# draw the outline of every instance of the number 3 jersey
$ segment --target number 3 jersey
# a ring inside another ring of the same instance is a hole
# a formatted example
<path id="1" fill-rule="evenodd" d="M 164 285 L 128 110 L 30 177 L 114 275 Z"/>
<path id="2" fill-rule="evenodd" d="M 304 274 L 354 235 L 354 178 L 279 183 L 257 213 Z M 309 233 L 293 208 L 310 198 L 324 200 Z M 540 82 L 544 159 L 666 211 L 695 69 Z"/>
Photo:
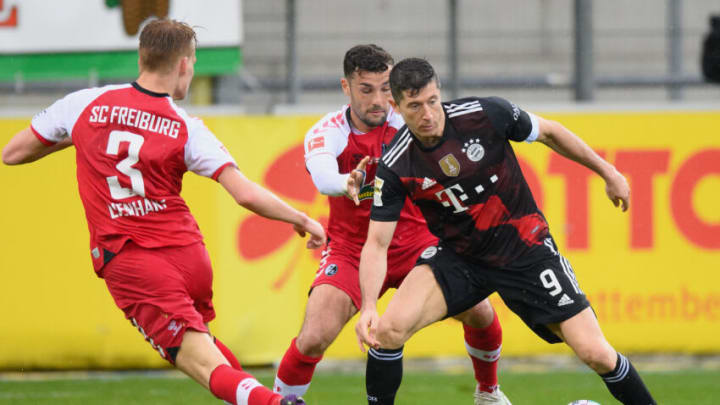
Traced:
<path id="1" fill-rule="evenodd" d="M 538 136 L 538 119 L 502 98 L 466 98 L 444 103 L 445 123 L 442 139 L 433 147 L 425 148 L 406 127 L 400 129 L 388 150 L 384 153 L 375 178 L 375 191 L 371 219 L 378 221 L 396 221 L 406 197 L 418 206 L 427 221 L 430 231 L 440 239 L 441 243 L 472 262 L 502 268 L 521 268 L 552 253 L 542 246 L 549 235 L 547 222 L 536 204 L 508 140 L 533 142 Z"/>
<path id="2" fill-rule="evenodd" d="M 94 267 L 97 273 L 117 253 L 128 240 L 146 248 L 189 245 L 202 240 L 202 235 L 181 194 L 183 174 L 188 170 L 216 180 L 223 168 L 237 165 L 224 147 L 199 119 L 190 117 L 185 111 L 176 106 L 169 95 L 151 92 L 134 83 L 81 90 L 68 95 L 34 117 L 31 128 L 41 142 L 50 146 L 69 136 L 76 149 L 77 177 L 79 192 L 85 211 L 90 233 L 90 247 Z"/>

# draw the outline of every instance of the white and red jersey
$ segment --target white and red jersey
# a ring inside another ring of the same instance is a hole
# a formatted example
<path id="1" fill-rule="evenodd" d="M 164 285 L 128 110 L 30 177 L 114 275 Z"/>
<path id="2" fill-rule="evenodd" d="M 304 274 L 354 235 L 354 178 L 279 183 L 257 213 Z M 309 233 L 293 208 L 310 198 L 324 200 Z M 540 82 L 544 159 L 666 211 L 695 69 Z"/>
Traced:
<path id="1" fill-rule="evenodd" d="M 169 95 L 151 92 L 134 83 L 87 89 L 71 93 L 34 117 L 31 128 L 41 142 L 50 145 L 70 136 L 76 149 L 77 177 L 80 196 L 84 206 L 90 233 L 90 248 L 96 272 L 129 240 L 145 248 L 189 245 L 203 239 L 199 229 L 185 202 L 180 195 L 183 175 L 187 170 L 215 179 L 227 165 L 237 165 L 225 148 L 199 119 L 191 117 L 174 103 Z"/>
<path id="2" fill-rule="evenodd" d="M 328 231 L 329 241 L 347 243 L 360 248 L 366 240 L 374 188 L 374 179 L 379 160 L 383 152 L 404 122 L 400 114 L 390 109 L 385 123 L 366 133 L 360 133 L 350 125 L 350 106 L 346 105 L 338 111 L 327 114 L 306 133 L 304 144 L 306 165 L 315 179 L 318 173 L 312 173 L 311 160 L 324 155 L 329 155 L 336 159 L 340 175 L 350 173 L 366 155 L 371 157 L 366 167 L 366 176 L 364 184 L 359 193 L 360 206 L 356 206 L 350 198 L 344 195 L 328 196 L 330 208 Z M 413 204 L 408 202 L 403 210 L 397 226 L 391 246 L 401 244 L 405 240 L 412 240 L 428 232 L 424 218 Z"/>

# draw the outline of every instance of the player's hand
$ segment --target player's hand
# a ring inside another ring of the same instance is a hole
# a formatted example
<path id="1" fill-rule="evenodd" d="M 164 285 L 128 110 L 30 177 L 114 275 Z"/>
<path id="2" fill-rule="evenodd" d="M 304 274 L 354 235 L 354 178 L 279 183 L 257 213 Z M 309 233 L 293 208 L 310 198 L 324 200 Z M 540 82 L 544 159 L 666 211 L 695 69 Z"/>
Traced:
<path id="1" fill-rule="evenodd" d="M 623 175 L 616 170 L 606 181 L 606 194 L 616 207 L 621 206 L 623 213 L 629 208 L 630 192 L 630 188 L 627 181 Z"/>
<path id="2" fill-rule="evenodd" d="M 294 230 L 303 238 L 307 232 L 311 235 L 306 244 L 307 249 L 315 249 L 324 246 L 326 242 L 326 235 L 324 229 L 321 224 L 312 218 L 306 217 L 303 224 L 297 224 L 293 226 Z"/>
<path id="3" fill-rule="evenodd" d="M 358 322 L 356 323 L 355 330 L 361 352 L 365 352 L 365 345 L 374 348 L 379 348 L 379 343 L 375 338 L 379 316 L 375 309 L 364 309 L 361 313 Z"/>
<path id="4" fill-rule="evenodd" d="M 365 168 L 370 158 L 369 156 L 365 156 L 359 163 L 356 168 L 351 171 L 347 179 L 346 186 L 346 192 L 349 197 L 354 201 L 356 206 L 360 204 L 358 195 L 364 183 L 366 175 Z"/>

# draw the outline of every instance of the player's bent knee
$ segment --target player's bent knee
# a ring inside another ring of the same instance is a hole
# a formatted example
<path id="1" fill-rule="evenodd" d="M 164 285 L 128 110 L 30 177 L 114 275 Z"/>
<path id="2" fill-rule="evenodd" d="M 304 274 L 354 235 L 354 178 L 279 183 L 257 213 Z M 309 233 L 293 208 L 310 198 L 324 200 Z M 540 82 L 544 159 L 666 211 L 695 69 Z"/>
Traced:
<path id="1" fill-rule="evenodd" d="M 409 337 L 410 333 L 396 324 L 388 322 L 379 322 L 377 330 L 376 337 L 382 348 L 387 349 L 396 349 L 402 347 Z"/>
<path id="2" fill-rule="evenodd" d="M 615 365 L 616 356 L 612 351 L 608 351 L 606 347 L 597 346 L 586 346 L 576 349 L 577 356 L 592 369 L 597 372 L 602 374 L 613 370 Z"/>
<path id="3" fill-rule="evenodd" d="M 296 343 L 297 348 L 302 354 L 315 357 L 322 355 L 329 346 L 334 340 L 334 336 L 330 336 L 324 328 L 303 328 L 297 338 Z"/>
<path id="4" fill-rule="evenodd" d="M 495 311 L 487 298 L 470 309 L 454 317 L 467 325 L 474 328 L 480 328 L 480 329 L 488 327 L 493 321 L 495 316 Z"/>

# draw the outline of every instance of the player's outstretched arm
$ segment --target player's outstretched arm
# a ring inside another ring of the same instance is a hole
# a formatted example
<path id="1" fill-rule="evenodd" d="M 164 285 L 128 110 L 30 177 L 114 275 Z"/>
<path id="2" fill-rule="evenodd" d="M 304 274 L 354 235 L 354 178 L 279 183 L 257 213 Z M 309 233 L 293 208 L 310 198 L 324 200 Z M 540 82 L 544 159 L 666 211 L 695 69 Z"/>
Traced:
<path id="1" fill-rule="evenodd" d="M 307 243 L 307 248 L 320 248 L 326 243 L 326 236 L 323 228 L 318 222 L 292 207 L 268 190 L 249 180 L 235 167 L 227 166 L 219 176 L 218 180 L 238 204 L 264 217 L 282 221 L 292 224 L 296 232 L 301 236 L 305 236 L 305 232 L 310 234 L 310 238 Z"/>
<path id="2" fill-rule="evenodd" d="M 48 146 L 42 143 L 33 133 L 29 126 L 15 135 L 2 150 L 2 160 L 5 165 L 15 165 L 29 163 L 37 160 L 45 156 L 68 147 L 72 144 L 72 139 L 68 137 L 54 145 Z"/>
<path id="3" fill-rule="evenodd" d="M 627 211 L 629 205 L 630 189 L 626 179 L 613 165 L 606 161 L 591 149 L 584 141 L 558 122 L 538 117 L 539 133 L 537 140 L 548 146 L 561 155 L 581 164 L 592 170 L 602 177 L 606 183 L 606 194 L 616 207 L 621 205 L 623 211 Z"/>
<path id="4" fill-rule="evenodd" d="M 339 167 L 336 158 L 328 154 L 317 154 L 306 160 L 306 166 L 316 187 L 321 194 L 332 196 L 346 195 L 354 201 L 356 205 L 359 205 L 358 194 L 364 183 L 365 179 L 365 168 L 370 158 L 369 156 L 364 157 L 357 166 L 350 173 L 342 174 L 339 173 Z"/>
<path id="5" fill-rule="evenodd" d="M 355 328 L 358 339 L 360 350 L 364 351 L 364 344 L 376 348 L 380 346 L 375 337 L 377 325 L 379 318 L 376 305 L 381 288 L 387 272 L 387 253 L 397 222 L 386 222 L 370 220 L 367 239 L 362 249 L 359 270 L 359 277 L 362 294 L 362 301 L 359 319 Z"/>

